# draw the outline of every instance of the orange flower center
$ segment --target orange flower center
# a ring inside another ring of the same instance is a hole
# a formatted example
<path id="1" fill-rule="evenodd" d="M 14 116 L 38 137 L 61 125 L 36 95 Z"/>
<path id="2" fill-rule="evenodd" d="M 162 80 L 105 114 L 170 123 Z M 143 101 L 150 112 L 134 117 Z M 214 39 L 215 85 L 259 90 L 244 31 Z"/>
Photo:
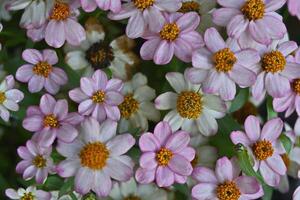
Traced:
<path id="1" fill-rule="evenodd" d="M 124 101 L 118 106 L 121 113 L 121 116 L 125 118 L 125 119 L 129 119 L 131 115 L 137 112 L 139 108 L 139 102 L 133 98 L 133 94 L 129 94 L 124 97 Z"/>
<path id="2" fill-rule="evenodd" d="M 155 1 L 156 0 L 133 0 L 133 2 L 136 8 L 139 8 L 137 9 L 143 10 L 148 8 L 152 6 L 153 6 L 153 5 Z"/>
<path id="3" fill-rule="evenodd" d="M 267 53 L 265 54 L 262 59 L 262 68 L 264 71 L 274 73 L 279 72 L 284 70 L 286 64 L 286 60 L 283 54 L 279 51 L 273 51 L 269 53 Z"/>
<path id="4" fill-rule="evenodd" d="M 52 114 L 48 115 L 44 118 L 44 126 L 47 127 L 55 128 L 59 127 L 59 122 L 57 118 Z"/>
<path id="5" fill-rule="evenodd" d="M 252 147 L 253 152 L 256 158 L 261 161 L 265 160 L 273 155 L 274 151 L 272 144 L 270 141 L 263 139 L 265 140 L 261 140 L 255 143 Z"/>
<path id="6" fill-rule="evenodd" d="M 185 13 L 191 12 L 195 12 L 199 13 L 200 5 L 198 2 L 194 1 L 189 1 L 185 2 L 182 2 L 182 6 L 179 10 L 178 12 Z"/>
<path id="7" fill-rule="evenodd" d="M 197 119 L 201 113 L 203 108 L 202 101 L 202 95 L 196 92 L 188 91 L 184 91 L 179 94 L 177 101 L 177 110 L 181 117 L 191 119 Z"/>
<path id="8" fill-rule="evenodd" d="M 241 9 L 241 11 L 247 19 L 251 20 L 255 20 L 262 19 L 264 15 L 265 11 L 265 6 L 264 1 L 260 0 L 248 0 L 243 6 Z"/>
<path id="9" fill-rule="evenodd" d="M 2 104 L 6 99 L 5 93 L 1 92 L 0 93 L 0 104 Z"/>
<path id="10" fill-rule="evenodd" d="M 160 36 L 163 40 L 172 41 L 176 40 L 178 38 L 180 31 L 180 29 L 176 23 L 172 23 L 168 24 L 165 24 L 161 31 L 160 32 Z"/>
<path id="11" fill-rule="evenodd" d="M 158 165 L 163 166 L 167 166 L 170 160 L 172 159 L 173 155 L 172 151 L 171 151 L 168 149 L 164 147 L 160 149 L 156 154 L 156 159 L 158 163 Z"/>
<path id="12" fill-rule="evenodd" d="M 213 55 L 213 59 L 215 63 L 216 70 L 219 72 L 227 72 L 231 71 L 233 67 L 237 60 L 237 59 L 232 51 L 228 48 L 225 48 L 217 52 Z"/>
<path id="13" fill-rule="evenodd" d="M 33 67 L 33 73 L 37 75 L 42 76 L 46 78 L 47 78 L 52 71 L 52 66 L 46 62 L 44 61 L 42 61 L 40 62 Z"/>
<path id="14" fill-rule="evenodd" d="M 300 79 L 297 79 L 293 81 L 292 84 L 292 88 L 294 92 L 298 95 L 300 95 Z"/>
<path id="15" fill-rule="evenodd" d="M 93 102 L 96 103 L 100 104 L 104 102 L 105 98 L 105 92 L 103 91 L 98 91 L 94 93 L 92 97 Z"/>
<path id="16" fill-rule="evenodd" d="M 219 200 L 238 200 L 241 195 L 241 193 L 239 189 L 235 183 L 231 181 L 228 181 L 222 184 L 218 185 L 217 190 L 217 196 Z"/>
<path id="17" fill-rule="evenodd" d="M 51 14 L 50 17 L 51 20 L 61 21 L 62 20 L 66 20 L 71 14 L 70 8 L 68 4 L 67 3 L 57 2 L 56 2 L 53 9 Z"/>

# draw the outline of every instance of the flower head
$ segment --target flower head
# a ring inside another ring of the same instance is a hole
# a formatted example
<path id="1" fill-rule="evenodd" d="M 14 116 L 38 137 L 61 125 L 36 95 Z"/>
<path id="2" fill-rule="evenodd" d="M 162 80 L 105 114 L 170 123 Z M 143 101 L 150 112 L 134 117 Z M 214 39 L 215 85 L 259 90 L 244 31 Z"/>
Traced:
<path id="1" fill-rule="evenodd" d="M 16 190 L 9 188 L 10 189 L 6 189 L 5 194 L 7 197 L 13 200 L 25 200 L 23 199 L 30 200 L 50 200 L 51 198 L 51 193 L 43 191 L 44 190 L 37 190 L 36 187 L 31 186 L 26 189 L 20 188 L 16 191 Z"/>
<path id="2" fill-rule="evenodd" d="M 121 0 L 104 0 L 100 1 L 96 0 L 80 0 L 81 2 L 82 7 L 84 11 L 88 12 L 92 12 L 93 11 L 98 7 L 102 9 L 102 10 L 109 11 L 113 11 L 111 12 L 116 13 L 120 12 L 121 8 Z"/>
<path id="3" fill-rule="evenodd" d="M 300 18 L 300 2 L 296 0 L 288 0 L 287 6 L 288 4 L 289 13 L 293 16 L 297 16 L 299 20 Z"/>

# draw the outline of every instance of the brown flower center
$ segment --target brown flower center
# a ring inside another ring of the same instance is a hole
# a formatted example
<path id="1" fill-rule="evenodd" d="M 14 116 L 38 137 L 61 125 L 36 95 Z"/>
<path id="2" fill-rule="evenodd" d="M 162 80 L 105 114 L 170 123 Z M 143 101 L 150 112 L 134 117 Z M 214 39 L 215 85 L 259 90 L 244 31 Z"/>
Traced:
<path id="1" fill-rule="evenodd" d="M 31 192 L 27 193 L 26 192 L 23 196 L 22 198 L 21 196 L 21 200 L 34 200 L 35 197 L 34 196 Z"/>
<path id="2" fill-rule="evenodd" d="M 295 93 L 300 96 L 300 79 L 295 79 L 292 83 L 292 88 Z"/>
<path id="3" fill-rule="evenodd" d="M 114 54 L 111 47 L 104 45 L 101 43 L 95 43 L 87 50 L 86 54 L 86 58 L 92 66 L 92 67 L 96 69 L 100 69 L 108 67 L 114 59 Z"/>
<path id="4" fill-rule="evenodd" d="M 192 167 L 195 168 L 197 165 L 199 160 L 200 160 L 198 155 L 196 153 L 195 156 L 193 160 L 191 162 Z"/>
<path id="5" fill-rule="evenodd" d="M 153 5 L 155 1 L 156 0 L 133 0 L 133 2 L 136 8 L 139 8 L 137 9 L 143 10 L 148 8 L 152 6 L 153 6 Z"/>
<path id="6" fill-rule="evenodd" d="M 177 100 L 177 110 L 181 117 L 191 119 L 197 119 L 200 115 L 202 111 L 203 107 L 202 102 L 202 95 L 196 92 L 188 91 L 184 91 L 180 93 Z"/>
<path id="7" fill-rule="evenodd" d="M 194 1 L 189 1 L 185 2 L 182 2 L 182 6 L 178 11 L 178 12 L 185 13 L 191 12 L 195 12 L 199 13 L 200 5 L 198 2 Z"/>
<path id="8" fill-rule="evenodd" d="M 93 142 L 95 143 L 90 143 L 81 149 L 79 156 L 80 157 L 82 166 L 84 166 L 94 170 L 99 170 L 106 166 L 106 162 L 109 156 L 109 151 L 106 146 L 106 145 L 100 142 Z"/>
<path id="9" fill-rule="evenodd" d="M 123 200 L 142 200 L 140 197 L 132 195 L 129 196 L 124 198 Z"/>
<path id="10" fill-rule="evenodd" d="M 57 2 L 56 2 L 53 9 L 51 14 L 50 17 L 51 20 L 57 20 L 55 21 L 66 20 L 71 14 L 71 13 L 69 5 L 67 3 Z"/>
<path id="11" fill-rule="evenodd" d="M 139 108 L 139 102 L 133 98 L 133 94 L 129 94 L 124 97 L 124 101 L 118 106 L 121 113 L 121 116 L 125 118 L 125 119 L 129 119 L 131 115 L 137 112 Z"/>
<path id="12" fill-rule="evenodd" d="M 178 38 L 180 31 L 180 29 L 176 23 L 171 23 L 169 24 L 165 24 L 161 31 L 160 32 L 160 37 L 164 40 L 166 40 L 170 42 L 176 40 Z"/>
<path id="13" fill-rule="evenodd" d="M 164 147 L 162 147 L 156 154 L 156 159 L 158 163 L 158 165 L 163 166 L 167 166 L 169 162 L 172 158 L 173 156 L 173 152 L 168 149 Z"/>
<path id="14" fill-rule="evenodd" d="M 60 124 L 59 123 L 58 119 L 52 114 L 45 116 L 44 120 L 43 123 L 44 121 L 44 126 L 47 127 L 55 128 L 59 127 Z"/>
<path id="15" fill-rule="evenodd" d="M 241 195 L 241 193 L 239 189 L 235 183 L 231 181 L 228 181 L 222 184 L 218 185 L 217 190 L 217 196 L 219 200 L 238 200 Z"/>
<path id="16" fill-rule="evenodd" d="M 6 99 L 5 93 L 1 92 L 0 93 L 0 104 L 2 104 Z"/>
<path id="17" fill-rule="evenodd" d="M 255 20 L 262 19 L 264 15 L 265 11 L 265 5 L 263 1 L 261 0 L 248 0 L 243 6 L 241 9 L 241 11 L 244 15 L 244 16 L 250 20 Z"/>
<path id="18" fill-rule="evenodd" d="M 216 70 L 219 72 L 227 72 L 231 71 L 233 67 L 237 60 L 237 59 L 232 51 L 228 48 L 223 48 L 225 49 L 220 50 L 213 55 L 213 59 L 215 63 Z"/>
<path id="19" fill-rule="evenodd" d="M 243 107 L 233 113 L 234 120 L 235 118 L 239 124 L 244 124 L 245 121 L 248 116 L 251 115 L 257 116 L 258 115 L 258 111 L 256 107 L 250 102 L 249 101 L 245 103 Z"/>
<path id="20" fill-rule="evenodd" d="M 41 61 L 43 62 L 40 62 L 33 67 L 33 73 L 37 75 L 42 76 L 46 78 L 47 78 L 52 71 L 52 66 L 46 62 L 45 61 Z"/>
<path id="21" fill-rule="evenodd" d="M 263 139 L 265 140 L 261 140 L 255 143 L 252 147 L 253 152 L 256 158 L 261 161 L 265 160 L 273 155 L 274 151 L 272 144 L 270 141 Z"/>
<path id="22" fill-rule="evenodd" d="M 92 97 L 93 102 L 96 103 L 100 104 L 104 102 L 105 98 L 105 92 L 100 90 L 100 91 L 95 92 Z"/>
<path id="23" fill-rule="evenodd" d="M 44 159 L 42 155 L 37 155 L 33 160 L 32 162 L 34 166 L 38 168 L 42 168 L 46 167 L 46 159 Z"/>
<path id="24" fill-rule="evenodd" d="M 272 51 L 270 52 L 265 54 L 262 59 L 262 68 L 264 71 L 274 73 L 279 72 L 284 70 L 286 64 L 286 60 L 283 54 L 279 51 Z"/>

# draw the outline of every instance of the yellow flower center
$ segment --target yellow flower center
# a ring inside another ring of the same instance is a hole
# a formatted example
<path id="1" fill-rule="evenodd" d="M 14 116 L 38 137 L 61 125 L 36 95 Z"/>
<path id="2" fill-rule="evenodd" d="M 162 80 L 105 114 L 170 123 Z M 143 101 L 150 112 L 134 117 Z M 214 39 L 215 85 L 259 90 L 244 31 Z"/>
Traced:
<path id="1" fill-rule="evenodd" d="M 291 162 L 288 156 L 288 154 L 282 154 L 281 157 L 286 167 L 286 168 L 290 168 L 289 167 L 291 163 L 289 162 Z"/>
<path id="2" fill-rule="evenodd" d="M 227 72 L 231 71 L 233 67 L 237 60 L 237 59 L 232 51 L 228 48 L 223 48 L 225 49 L 220 50 L 213 55 L 213 59 L 215 63 L 216 70 L 219 72 Z"/>
<path id="3" fill-rule="evenodd" d="M 109 156 L 109 151 L 106 146 L 106 145 L 100 142 L 93 142 L 95 143 L 90 143 L 81 149 L 79 156 L 80 157 L 82 166 L 84 166 L 94 170 L 100 170 L 104 167 L 106 166 L 106 162 Z"/>
<path id="4" fill-rule="evenodd" d="M 228 181 L 222 184 L 218 185 L 217 190 L 217 196 L 219 200 L 238 200 L 241 195 L 241 193 L 239 189 L 235 183 L 231 181 Z"/>
<path id="5" fill-rule="evenodd" d="M 93 102 L 96 103 L 100 104 L 104 102 L 105 98 L 105 92 L 100 90 L 100 91 L 95 92 L 92 97 Z"/>
<path id="6" fill-rule="evenodd" d="M 44 121 L 44 126 L 47 127 L 55 128 L 59 127 L 60 124 L 59 123 L 58 119 L 52 114 L 45 116 Z"/>
<path id="7" fill-rule="evenodd" d="M 30 191 L 29 193 L 25 193 L 23 197 L 21 197 L 21 200 L 34 200 L 35 197 L 34 196 Z"/>
<path id="8" fill-rule="evenodd" d="M 267 72 L 271 72 L 274 73 L 285 70 L 284 69 L 286 64 L 286 60 L 283 54 L 279 51 L 273 51 L 269 53 L 267 53 L 265 54 L 262 59 L 262 69 Z"/>
<path id="9" fill-rule="evenodd" d="M 255 20 L 262 19 L 264 15 L 265 11 L 265 5 L 263 1 L 261 0 L 248 0 L 243 6 L 241 9 L 241 11 L 244 15 L 244 16 L 250 20 Z"/>
<path id="10" fill-rule="evenodd" d="M 191 162 L 192 167 L 195 168 L 197 166 L 199 159 L 199 157 L 196 153 L 195 156 L 193 160 Z"/>
<path id="11" fill-rule="evenodd" d="M 242 108 L 234 112 L 233 115 L 234 119 L 236 119 L 239 124 L 244 124 L 245 121 L 248 116 L 251 115 L 257 116 L 258 115 L 258 111 L 256 107 L 250 102 L 248 102 L 250 101 L 246 102 Z"/>
<path id="12" fill-rule="evenodd" d="M 43 62 L 40 62 L 33 67 L 33 73 L 37 75 L 42 76 L 46 78 L 47 78 L 52 71 L 52 66 L 46 62 L 42 61 Z"/>
<path id="13" fill-rule="evenodd" d="M 0 104 L 2 104 L 6 99 L 5 93 L 1 92 L 0 93 Z"/>
<path id="14" fill-rule="evenodd" d="M 32 162 L 34 166 L 38 167 L 36 168 L 41 168 L 46 167 L 46 159 L 44 159 L 42 155 L 37 155 L 33 160 Z"/>
<path id="15" fill-rule="evenodd" d="M 189 91 L 184 91 L 180 93 L 177 100 L 177 110 L 181 117 L 191 119 L 197 119 L 200 115 L 202 111 L 203 107 L 202 102 L 202 98 L 201 94 L 195 92 Z"/>
<path id="16" fill-rule="evenodd" d="M 66 20 L 71 14 L 71 13 L 69 5 L 67 3 L 57 2 L 56 2 L 53 9 L 51 14 L 50 17 L 51 20 L 57 20 L 55 21 Z"/>
<path id="17" fill-rule="evenodd" d="M 271 142 L 264 139 L 265 140 L 261 140 L 255 143 L 252 147 L 253 152 L 256 158 L 261 161 L 265 160 L 273 155 L 274 151 L 273 147 Z"/>
<path id="18" fill-rule="evenodd" d="M 160 32 L 160 36 L 163 40 L 172 41 L 176 40 L 178 38 L 180 31 L 180 29 L 176 23 L 172 23 L 168 24 L 165 24 L 161 31 Z"/>
<path id="19" fill-rule="evenodd" d="M 297 79 L 293 81 L 292 84 L 292 88 L 295 93 L 300 96 L 300 79 Z"/>
<path id="20" fill-rule="evenodd" d="M 96 69 L 101 69 L 110 66 L 111 63 L 114 59 L 114 54 L 111 47 L 105 45 L 102 43 L 98 42 L 94 44 L 86 51 L 86 58 L 92 66 L 92 67 Z"/>
<path id="21" fill-rule="evenodd" d="M 123 200 L 142 200 L 140 197 L 132 195 L 129 196 L 124 198 Z"/>
<path id="22" fill-rule="evenodd" d="M 121 116 L 125 118 L 125 119 L 129 119 L 131 115 L 137 112 L 139 108 L 139 102 L 133 98 L 133 94 L 129 94 L 124 97 L 124 101 L 118 106 L 121 113 Z"/>
<path id="23" fill-rule="evenodd" d="M 198 2 L 192 1 L 188 1 L 186 2 L 182 2 L 182 6 L 178 11 L 178 12 L 185 13 L 191 12 L 195 12 L 199 13 L 200 5 Z"/>
<path id="24" fill-rule="evenodd" d="M 173 155 L 172 151 L 171 151 L 168 149 L 164 147 L 162 147 L 156 154 L 156 159 L 158 163 L 158 165 L 163 166 L 167 166 L 170 160 L 172 159 Z"/>
<path id="25" fill-rule="evenodd" d="M 137 9 L 143 10 L 148 8 L 152 6 L 153 6 L 153 5 L 155 1 L 156 0 L 133 0 L 133 2 L 136 8 L 139 8 Z"/>

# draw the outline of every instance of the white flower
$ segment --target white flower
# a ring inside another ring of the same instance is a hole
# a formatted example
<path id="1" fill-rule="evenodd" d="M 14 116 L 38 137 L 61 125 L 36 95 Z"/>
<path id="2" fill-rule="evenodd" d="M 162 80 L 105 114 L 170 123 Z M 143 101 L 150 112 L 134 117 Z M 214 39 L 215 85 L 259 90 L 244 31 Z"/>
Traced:
<path id="1" fill-rule="evenodd" d="M 36 200 L 50 200 L 51 198 L 51 194 L 48 192 L 46 192 L 41 190 L 37 190 L 36 187 L 31 186 L 26 189 L 20 188 L 16 191 L 16 190 L 10 188 L 5 191 L 6 196 L 10 198 L 10 199 L 17 200 L 29 199 Z"/>
<path id="2" fill-rule="evenodd" d="M 205 94 L 201 90 L 201 85 L 192 84 L 184 78 L 183 74 L 175 72 L 171 72 L 166 74 L 166 78 L 170 84 L 176 92 L 167 92 L 162 94 L 156 98 L 155 103 L 156 108 L 162 110 L 167 110 L 171 109 L 171 111 L 164 117 L 164 121 L 168 121 L 174 132 L 181 127 L 183 131 L 184 130 L 193 133 L 199 132 L 206 136 L 210 136 L 216 134 L 218 129 L 218 125 L 216 119 L 223 118 L 227 109 L 225 102 L 221 100 L 218 96 Z"/>
<path id="3" fill-rule="evenodd" d="M 51 194 L 52 195 L 51 200 L 73 200 L 71 196 L 69 195 L 64 195 L 60 197 L 59 196 L 59 191 L 52 191 Z M 77 200 L 81 200 L 82 199 L 82 195 L 79 194 L 75 192 L 72 193 L 75 195 L 75 196 Z"/>
<path id="4" fill-rule="evenodd" d="M 147 85 L 147 77 L 140 73 L 138 73 L 133 76 L 132 80 L 125 83 L 122 92 L 124 96 L 124 101 L 119 106 L 121 114 L 121 119 L 119 125 L 119 130 L 121 133 L 129 130 L 132 128 L 140 128 L 142 132 L 148 130 L 148 120 L 156 122 L 160 120 L 160 112 L 156 109 L 154 105 L 151 101 L 156 97 L 155 90 L 151 88 Z"/>

